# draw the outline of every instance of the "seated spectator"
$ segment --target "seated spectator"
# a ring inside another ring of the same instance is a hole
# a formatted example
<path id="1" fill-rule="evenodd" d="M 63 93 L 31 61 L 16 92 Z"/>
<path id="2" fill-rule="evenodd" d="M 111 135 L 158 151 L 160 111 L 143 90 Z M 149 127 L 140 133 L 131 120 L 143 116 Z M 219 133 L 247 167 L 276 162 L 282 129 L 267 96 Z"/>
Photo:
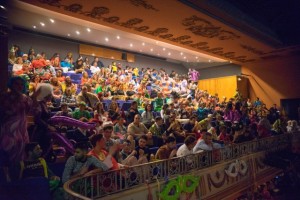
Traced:
<path id="1" fill-rule="evenodd" d="M 135 156 L 138 161 L 138 164 L 142 164 L 147 163 L 150 161 L 150 152 L 148 147 L 147 146 L 147 140 L 148 140 L 147 136 L 143 135 L 141 136 L 140 136 L 138 140 L 138 144 L 136 148 L 135 149 Z"/>
<path id="2" fill-rule="evenodd" d="M 159 91 L 158 96 L 154 101 L 154 110 L 160 112 L 163 106 L 164 98 L 163 99 L 163 94 L 164 93 L 160 92 Z"/>
<path id="3" fill-rule="evenodd" d="M 86 110 L 86 106 L 85 102 L 80 102 L 79 105 L 79 109 L 76 109 L 73 113 L 73 118 L 81 121 L 87 122 L 91 117 L 90 112 Z"/>
<path id="4" fill-rule="evenodd" d="M 52 171 L 48 168 L 46 161 L 41 157 L 42 153 L 42 150 L 40 146 L 37 142 L 26 143 L 25 149 L 26 159 L 17 164 L 16 165 L 14 170 L 16 170 L 14 174 L 12 174 L 12 177 L 19 179 L 23 179 L 37 177 L 44 177 L 50 180 L 55 180 L 60 181 L 60 178 L 54 175 Z M 18 176 L 20 177 L 15 177 Z"/>
<path id="5" fill-rule="evenodd" d="M 192 133 L 193 131 L 193 129 L 195 125 L 197 117 L 196 116 L 192 116 L 189 121 L 188 123 L 184 124 L 183 128 L 186 133 Z"/>
<path id="6" fill-rule="evenodd" d="M 189 154 L 193 154 L 193 149 L 196 144 L 196 138 L 192 136 L 189 136 L 184 140 L 184 144 L 179 147 L 176 154 L 178 156 L 176 157 L 191 155 Z"/>
<path id="7" fill-rule="evenodd" d="M 75 152 L 73 156 L 69 157 L 65 165 L 65 166 L 62 178 L 62 182 L 64 183 L 73 178 L 79 177 L 84 175 L 88 173 L 90 171 L 96 168 L 102 171 L 106 171 L 110 168 L 112 167 L 111 159 L 109 159 L 109 157 L 102 162 L 93 156 L 88 156 L 88 146 L 86 142 L 80 142 L 82 143 L 77 143 L 74 148 L 75 148 Z"/>
<path id="8" fill-rule="evenodd" d="M 141 116 L 142 118 L 142 123 L 148 128 L 150 128 L 154 121 L 154 117 L 152 109 L 152 105 L 151 104 L 147 104 L 146 102 L 145 106 L 145 110 L 142 114 Z"/>
<path id="9" fill-rule="evenodd" d="M 176 141 L 175 137 L 169 136 L 168 136 L 166 140 L 166 144 L 160 147 L 156 153 L 155 158 L 160 160 L 167 159 L 175 157 L 177 152 L 176 145 Z"/>
<path id="10" fill-rule="evenodd" d="M 70 112 L 68 105 L 69 104 L 63 103 L 61 105 L 61 111 L 59 111 L 53 116 L 63 116 L 72 118 L 73 114 L 72 116 L 72 112 Z"/>
<path id="11" fill-rule="evenodd" d="M 79 102 L 85 102 L 86 106 L 87 104 L 87 109 L 91 111 L 94 109 L 92 109 L 96 104 L 98 101 L 99 103 L 99 100 L 97 96 L 95 94 L 88 92 L 88 88 L 86 86 L 82 86 L 82 90 L 81 91 L 77 96 L 76 101 Z"/>
<path id="12" fill-rule="evenodd" d="M 105 112 L 104 107 L 102 102 L 97 102 L 94 108 L 94 118 L 99 120 L 103 122 L 107 121 L 108 114 L 109 113 Z"/>
<path id="13" fill-rule="evenodd" d="M 217 149 L 221 148 L 220 144 L 216 143 L 213 143 L 212 140 L 212 134 L 207 132 L 205 132 L 204 134 L 203 132 L 202 138 L 199 140 L 198 141 L 193 149 L 193 152 L 196 153 L 204 151 L 212 151 L 213 149 Z"/>
<path id="14" fill-rule="evenodd" d="M 159 116 L 155 118 L 155 122 L 150 128 L 149 130 L 152 134 L 154 139 L 156 136 L 156 139 L 154 141 L 154 146 L 160 147 L 163 143 L 164 144 L 167 138 L 166 130 L 164 125 L 163 123 L 163 119 Z"/>
<path id="15" fill-rule="evenodd" d="M 144 135 L 150 140 L 151 138 L 151 141 L 149 141 L 147 140 L 149 145 L 150 142 L 152 142 L 151 146 L 153 144 L 152 137 L 152 133 L 148 131 L 148 130 L 143 123 L 140 122 L 141 117 L 140 116 L 139 114 L 136 114 L 134 118 L 134 121 L 128 125 L 127 131 L 128 135 L 127 139 L 131 141 L 132 144 L 134 144 L 134 139 L 143 135 Z"/>
<path id="16" fill-rule="evenodd" d="M 127 119 L 126 118 L 127 124 L 128 124 L 133 122 L 134 120 L 135 115 L 139 114 L 138 107 L 138 103 L 135 101 L 134 100 L 131 104 L 130 108 L 129 109 Z"/>
<path id="17" fill-rule="evenodd" d="M 50 84 L 52 85 L 53 89 L 53 97 L 56 99 L 61 99 L 62 93 L 62 88 L 61 84 L 58 80 L 57 77 L 52 77 L 50 80 Z"/>
<path id="18" fill-rule="evenodd" d="M 86 84 L 87 83 L 89 83 L 89 77 L 87 72 L 85 71 L 83 71 L 82 74 L 80 85 L 82 86 Z"/>
<path id="19" fill-rule="evenodd" d="M 115 124 L 113 129 L 115 134 L 119 133 L 123 135 L 124 136 L 125 136 L 127 132 L 127 128 L 124 124 L 124 118 L 120 116 L 117 118 L 117 123 Z"/>
<path id="20" fill-rule="evenodd" d="M 174 136 L 175 137 L 177 142 L 180 143 L 184 141 L 186 135 L 182 127 L 180 122 L 176 120 L 176 116 L 173 114 L 171 114 L 169 118 L 169 123 L 168 121 L 169 126 L 167 125 L 168 126 L 167 131 L 167 133 Z"/>
<path id="21" fill-rule="evenodd" d="M 120 115 L 120 110 L 118 105 L 116 101 L 112 101 L 109 107 L 108 114 L 108 119 L 109 119 L 114 122 Z"/>
<path id="22" fill-rule="evenodd" d="M 77 90 L 77 85 L 71 82 L 73 81 L 71 80 L 70 76 L 66 76 L 65 80 L 66 81 L 62 82 L 62 87 L 64 92 L 66 89 L 70 89 L 72 94 L 75 95 Z"/>
<path id="23" fill-rule="evenodd" d="M 57 80 L 62 83 L 63 82 L 64 82 L 66 77 L 64 76 L 63 75 L 61 70 L 57 70 L 56 75 Z"/>
<path id="24" fill-rule="evenodd" d="M 94 74 L 98 72 L 100 72 L 100 68 L 97 66 L 97 62 L 94 62 L 93 65 L 91 65 L 90 69 L 93 75 Z"/>
<path id="25" fill-rule="evenodd" d="M 61 104 L 67 104 L 69 106 L 74 108 L 76 105 L 76 99 L 74 95 L 72 93 L 70 88 L 67 88 L 63 94 L 61 98 Z"/>
<path id="26" fill-rule="evenodd" d="M 110 147 L 108 152 L 105 149 L 105 139 L 104 139 L 102 134 L 96 134 L 91 136 L 90 141 L 93 147 L 94 148 L 90 151 L 89 151 L 88 155 L 93 156 L 99 160 L 103 162 L 105 162 L 106 159 L 110 160 L 110 161 L 112 164 L 111 168 L 108 169 L 113 170 L 121 169 L 120 168 L 121 165 L 120 165 L 113 156 L 114 155 L 117 148 L 117 146 L 115 145 Z"/>
<path id="27" fill-rule="evenodd" d="M 220 127 L 220 133 L 218 137 L 219 142 L 220 141 L 223 141 L 225 145 L 226 144 L 230 144 L 231 142 L 231 137 L 230 132 L 227 132 L 227 130 L 226 125 L 225 127 L 224 125 Z"/>
<path id="28" fill-rule="evenodd" d="M 119 163 L 124 164 L 122 165 L 132 166 L 136 165 L 140 163 L 146 162 L 143 156 L 140 157 L 138 161 L 137 158 L 134 156 L 137 154 L 136 150 L 132 150 L 131 144 L 129 140 L 125 140 L 123 144 L 124 146 L 122 150 L 119 153 L 118 157 Z"/>

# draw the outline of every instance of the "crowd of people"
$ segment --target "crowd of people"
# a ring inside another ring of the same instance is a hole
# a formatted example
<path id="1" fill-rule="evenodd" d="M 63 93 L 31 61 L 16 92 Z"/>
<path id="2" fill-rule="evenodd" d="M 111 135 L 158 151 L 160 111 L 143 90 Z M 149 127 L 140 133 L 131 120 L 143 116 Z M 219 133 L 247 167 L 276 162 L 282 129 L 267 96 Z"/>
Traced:
<path id="1" fill-rule="evenodd" d="M 16 44 L 9 52 L 8 64 L 12 65 L 11 77 L 7 91 L 0 96 L 1 129 L 0 138 L 1 165 L 7 182 L 26 177 L 37 176 L 46 177 L 54 181 L 60 178 L 48 173 L 45 176 L 45 163 L 53 161 L 52 134 L 58 132 L 74 143 L 75 154 L 66 158 L 66 163 L 62 178 L 62 183 L 87 173 L 92 169 L 103 171 L 122 168 L 164 159 L 223 148 L 227 145 L 249 141 L 283 133 L 300 131 L 296 120 L 290 121 L 279 111 L 275 103 L 269 110 L 264 103 L 258 98 L 254 101 L 245 98 L 237 91 L 231 98 L 221 97 L 216 94 L 210 94 L 206 91 L 199 88 L 196 81 L 190 79 L 189 74 L 181 75 L 174 71 L 169 74 L 162 68 L 158 70 L 150 68 L 132 68 L 113 61 L 110 66 L 105 66 L 96 56 L 92 62 L 81 56 L 74 61 L 72 53 L 68 53 L 63 60 L 57 52 L 48 60 L 45 53 L 35 54 L 34 50 L 30 49 L 28 54 L 24 54 Z M 73 126 L 65 126 L 49 123 L 52 116 L 62 116 L 83 122 L 96 124 L 94 128 L 89 129 Z M 12 177 L 11 166 L 22 161 L 22 176 Z M 28 128 L 25 120 L 28 115 L 34 115 L 34 125 Z M 72 74 L 81 78 L 73 81 Z M 149 148 L 158 148 L 152 154 Z M 123 107 L 125 103 L 130 103 L 130 107 Z"/>

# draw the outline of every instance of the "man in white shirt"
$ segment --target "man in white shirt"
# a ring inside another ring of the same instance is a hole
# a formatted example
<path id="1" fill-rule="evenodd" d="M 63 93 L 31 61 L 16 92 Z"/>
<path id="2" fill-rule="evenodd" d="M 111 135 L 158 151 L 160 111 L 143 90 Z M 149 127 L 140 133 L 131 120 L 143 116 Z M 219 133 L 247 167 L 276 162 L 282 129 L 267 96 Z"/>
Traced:
<path id="1" fill-rule="evenodd" d="M 189 136 L 184 140 L 184 144 L 180 146 L 178 150 L 177 151 L 177 157 L 191 155 L 189 154 L 193 154 L 193 149 L 196 144 L 196 138 L 193 136 Z"/>
<path id="2" fill-rule="evenodd" d="M 213 143 L 212 140 L 212 134 L 207 132 L 205 132 L 204 134 L 203 132 L 202 139 L 199 140 L 193 149 L 193 152 L 196 153 L 204 151 L 202 150 L 207 151 L 212 151 L 214 149 L 220 149 L 221 147 L 221 145 L 217 143 Z"/>

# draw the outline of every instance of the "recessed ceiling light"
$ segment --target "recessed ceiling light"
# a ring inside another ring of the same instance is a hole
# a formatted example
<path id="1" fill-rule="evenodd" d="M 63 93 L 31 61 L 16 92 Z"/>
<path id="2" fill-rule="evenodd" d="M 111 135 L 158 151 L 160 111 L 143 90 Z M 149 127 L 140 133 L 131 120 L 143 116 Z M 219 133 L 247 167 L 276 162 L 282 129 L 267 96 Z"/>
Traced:
<path id="1" fill-rule="evenodd" d="M 40 25 L 44 27 L 45 25 L 45 23 L 41 22 L 40 21 Z"/>
<path id="2" fill-rule="evenodd" d="M 112 59 L 114 59 L 113 55 L 111 58 Z"/>
<path id="3" fill-rule="evenodd" d="M 167 49 L 163 48 L 163 52 L 164 51 Z"/>
<path id="4" fill-rule="evenodd" d="M 85 29 L 89 32 L 91 32 L 91 29 L 89 28 Z"/>
<path id="5" fill-rule="evenodd" d="M 145 43 L 143 41 L 142 45 L 145 46 Z"/>
<path id="6" fill-rule="evenodd" d="M 133 47 L 133 45 L 134 44 L 130 43 L 130 47 Z"/>
<path id="7" fill-rule="evenodd" d="M 115 37 L 118 39 L 120 39 L 120 36 Z"/>
<path id="8" fill-rule="evenodd" d="M 93 54 L 92 52 L 92 56 L 95 56 L 94 52 Z"/>
<path id="9" fill-rule="evenodd" d="M 7 9 L 2 5 L 0 5 L 1 10 L 2 9 Z"/>
<path id="10" fill-rule="evenodd" d="M 50 19 L 50 22 L 52 23 L 56 22 L 52 19 Z"/>
<path id="11" fill-rule="evenodd" d="M 33 28 L 36 29 L 37 28 L 34 24 Z"/>
<path id="12" fill-rule="evenodd" d="M 229 62 L 232 63 L 232 61 Z"/>
<path id="13" fill-rule="evenodd" d="M 160 56 L 159 52 L 157 55 Z"/>
<path id="14" fill-rule="evenodd" d="M 94 42 L 98 43 L 100 41 L 97 40 Z"/>
<path id="15" fill-rule="evenodd" d="M 169 51 L 168 55 L 170 56 L 171 54 Z"/>
<path id="16" fill-rule="evenodd" d="M 72 34 L 68 34 L 66 35 L 70 37 L 71 35 Z"/>
<path id="17" fill-rule="evenodd" d="M 75 34 L 80 35 L 80 32 L 78 31 L 75 32 L 77 33 Z"/>
<path id="18" fill-rule="evenodd" d="M 189 62 L 188 59 L 187 62 Z"/>
<path id="19" fill-rule="evenodd" d="M 142 50 L 138 50 L 141 52 L 142 52 Z"/>
<path id="20" fill-rule="evenodd" d="M 199 62 L 199 60 L 196 61 Z"/>
<path id="21" fill-rule="evenodd" d="M 110 40 L 106 37 L 105 40 L 107 42 Z"/>
<path id="22" fill-rule="evenodd" d="M 184 56 L 184 59 L 186 59 L 186 56 Z"/>
<path id="23" fill-rule="evenodd" d="M 152 47 L 150 50 L 151 51 L 153 51 Z"/>
<path id="24" fill-rule="evenodd" d="M 211 62 L 211 60 L 208 61 Z"/>
<path id="25" fill-rule="evenodd" d="M 194 57 L 197 59 L 198 59 L 198 56 Z"/>
<path id="26" fill-rule="evenodd" d="M 183 55 L 183 52 L 181 52 L 180 55 Z"/>
<path id="27" fill-rule="evenodd" d="M 156 45 L 157 44 L 160 42 L 156 41 Z"/>

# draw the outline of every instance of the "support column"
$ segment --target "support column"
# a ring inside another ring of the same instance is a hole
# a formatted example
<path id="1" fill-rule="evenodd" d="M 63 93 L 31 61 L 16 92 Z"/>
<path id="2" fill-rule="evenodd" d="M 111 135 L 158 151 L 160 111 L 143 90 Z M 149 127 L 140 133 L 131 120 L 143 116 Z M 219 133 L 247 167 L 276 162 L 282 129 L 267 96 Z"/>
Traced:
<path id="1" fill-rule="evenodd" d="M 0 78 L 1 76 L 0 83 L 0 92 L 2 92 L 6 90 L 8 88 L 6 87 L 9 76 L 8 75 L 8 42 L 9 30 L 9 26 L 7 18 L 7 5 L 4 1 L 4 3 L 0 2 L 0 27 Z"/>

